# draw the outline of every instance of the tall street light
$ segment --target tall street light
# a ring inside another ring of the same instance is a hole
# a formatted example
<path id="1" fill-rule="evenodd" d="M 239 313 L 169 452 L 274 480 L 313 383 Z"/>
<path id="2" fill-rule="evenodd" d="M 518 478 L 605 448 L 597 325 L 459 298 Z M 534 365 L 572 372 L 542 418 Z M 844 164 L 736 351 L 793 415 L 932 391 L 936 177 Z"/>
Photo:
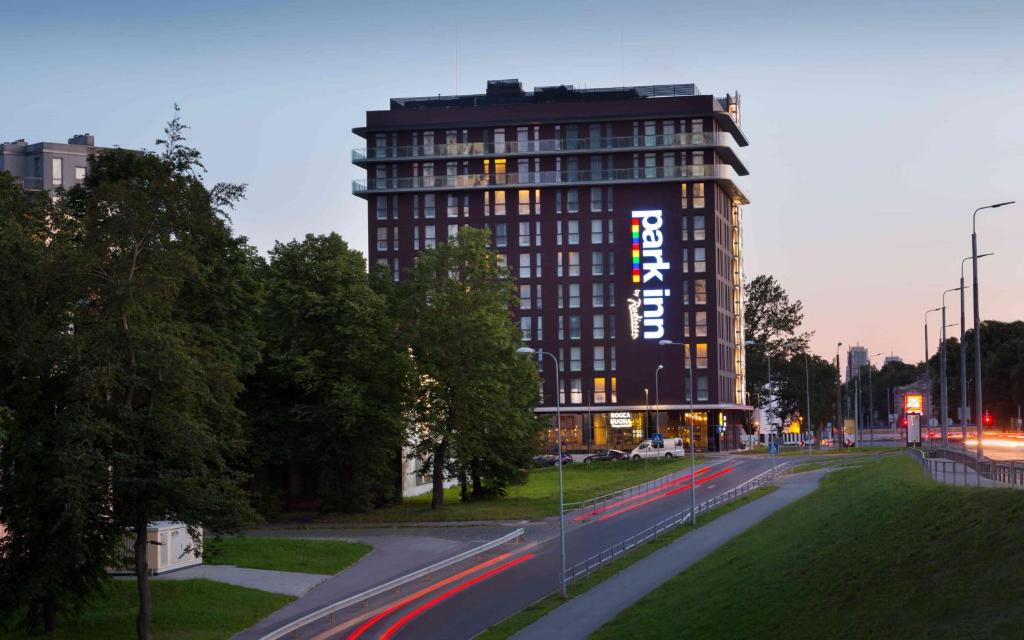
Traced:
<path id="1" fill-rule="evenodd" d="M 806 350 L 804 353 L 805 367 L 805 381 L 806 403 L 806 415 L 805 422 L 807 426 L 807 430 L 811 431 L 812 435 L 810 440 L 806 442 L 809 456 L 813 447 L 813 433 L 811 423 L 809 373 L 808 354 Z"/>
<path id="2" fill-rule="evenodd" d="M 983 447 L 982 443 L 983 429 L 983 417 L 981 361 L 980 322 L 978 268 L 976 221 L 977 214 L 983 210 L 997 208 L 1015 203 L 1015 201 L 1008 201 L 977 208 L 972 215 L 972 229 L 971 242 L 972 246 L 973 300 L 975 363 L 975 400 L 977 420 L 977 453 L 979 459 L 983 457 Z M 978 474 L 978 481 L 980 484 L 980 474 Z"/>
<path id="3" fill-rule="evenodd" d="M 929 339 L 928 328 L 928 315 L 933 312 L 938 312 L 943 309 L 939 307 L 925 311 L 924 331 L 925 353 L 924 365 L 927 383 L 926 397 L 931 397 L 931 392 L 932 383 L 929 360 L 930 358 Z M 935 403 L 930 401 L 928 408 L 928 417 L 930 418 L 932 411 L 932 405 Z M 929 437 L 929 446 L 932 440 Z"/>
<path id="4" fill-rule="evenodd" d="M 842 433 L 841 417 L 842 418 L 841 410 L 842 406 L 841 401 L 841 379 L 840 356 L 840 349 L 843 343 L 838 341 L 837 346 L 836 357 L 835 359 L 837 372 L 836 389 L 837 393 L 836 414 L 836 425 Z M 834 431 L 830 435 L 834 443 L 835 437 L 835 430 Z"/>
<path id="5" fill-rule="evenodd" d="M 956 291 L 963 291 L 959 287 L 943 291 L 942 297 L 942 321 L 940 355 L 940 389 L 941 399 L 940 404 L 942 413 L 941 418 L 941 423 L 942 443 L 944 449 L 948 446 L 948 429 L 949 425 L 948 402 L 947 364 L 946 331 L 946 311 L 945 294 Z"/>
<path id="6" fill-rule="evenodd" d="M 962 436 L 961 444 L 964 445 L 967 437 L 967 426 L 971 419 L 968 404 L 966 352 L 966 341 L 965 296 L 964 267 L 966 262 L 972 259 L 972 255 L 962 259 L 961 265 L 960 286 L 960 394 L 961 398 L 959 414 Z M 990 252 L 977 256 L 979 259 L 995 254 Z"/>
<path id="7" fill-rule="evenodd" d="M 874 419 L 873 392 L 872 369 L 872 364 L 871 362 L 873 358 L 883 355 L 883 352 L 869 356 L 868 361 L 869 387 L 869 411 L 868 426 L 870 430 L 870 441 L 873 445 L 873 435 L 875 422 Z"/>
<path id="8" fill-rule="evenodd" d="M 661 433 L 660 424 L 660 417 L 661 411 L 659 377 L 664 368 L 663 365 L 659 364 L 656 370 L 655 381 L 656 392 L 655 413 L 655 433 Z"/>
<path id="9" fill-rule="evenodd" d="M 690 348 L 688 344 L 679 342 L 675 342 L 668 340 L 659 340 L 659 346 L 678 346 L 684 348 L 684 365 L 688 373 L 687 394 L 690 406 L 689 413 L 689 435 L 691 455 L 691 472 L 690 476 L 691 502 L 691 525 L 696 525 L 695 478 L 695 450 L 694 427 L 694 400 L 693 377 L 693 363 L 690 356 Z"/>
<path id="10" fill-rule="evenodd" d="M 559 580 L 559 588 L 562 599 L 567 598 L 567 594 L 565 582 L 566 560 L 564 514 L 564 493 L 561 426 L 560 413 L 561 404 L 560 400 L 561 392 L 559 377 L 559 362 L 555 355 L 546 351 L 524 347 L 517 349 L 517 353 L 529 355 L 548 356 L 554 363 L 556 387 L 555 397 L 556 401 L 556 418 L 558 445 L 558 456 L 559 508 L 560 563 Z"/>

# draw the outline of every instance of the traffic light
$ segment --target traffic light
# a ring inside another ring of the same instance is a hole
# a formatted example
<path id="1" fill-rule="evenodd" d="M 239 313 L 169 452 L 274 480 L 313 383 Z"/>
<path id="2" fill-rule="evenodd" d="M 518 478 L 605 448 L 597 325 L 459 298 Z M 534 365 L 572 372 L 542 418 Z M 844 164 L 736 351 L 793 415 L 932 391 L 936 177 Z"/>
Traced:
<path id="1" fill-rule="evenodd" d="M 987 427 L 988 426 L 992 426 L 993 422 L 993 418 L 991 414 L 986 411 L 983 415 L 983 425 Z"/>
<path id="2" fill-rule="evenodd" d="M 905 416 L 903 416 L 900 421 L 900 425 L 903 427 L 907 427 L 908 425 L 908 418 Z"/>

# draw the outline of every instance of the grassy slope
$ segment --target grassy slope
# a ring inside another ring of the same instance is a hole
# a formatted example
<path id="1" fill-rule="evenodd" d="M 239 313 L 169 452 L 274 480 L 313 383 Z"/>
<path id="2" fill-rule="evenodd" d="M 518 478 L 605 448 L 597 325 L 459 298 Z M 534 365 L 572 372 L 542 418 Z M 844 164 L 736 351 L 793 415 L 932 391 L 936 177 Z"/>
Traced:
<path id="1" fill-rule="evenodd" d="M 295 599 L 288 596 L 239 587 L 203 580 L 182 581 L 155 581 L 151 582 L 154 607 L 152 621 L 153 640 L 224 640 Z M 79 619 L 61 616 L 59 632 L 45 637 L 54 640 L 134 640 L 137 599 L 135 581 L 118 580 L 112 582 L 106 591 L 95 596 Z M 10 631 L 0 627 L 0 637 L 12 640 L 20 640 L 34 637 L 19 631 Z"/>
<path id="2" fill-rule="evenodd" d="M 331 540 L 314 540 L 273 538 L 230 537 L 207 542 L 203 560 L 208 564 L 233 565 L 250 568 L 324 574 L 336 574 L 356 561 L 371 550 L 370 545 Z"/>
<path id="3" fill-rule="evenodd" d="M 558 514 L 558 485 L 557 468 L 544 468 L 531 471 L 526 484 L 510 487 L 507 495 L 500 499 L 466 503 L 460 503 L 458 487 L 446 491 L 444 508 L 437 511 L 431 510 L 429 494 L 406 499 L 401 505 L 385 508 L 362 514 L 329 514 L 319 517 L 319 522 L 389 522 L 490 520 L 537 518 Z M 689 459 L 678 459 L 642 461 L 629 461 L 566 465 L 564 469 L 565 501 L 570 502 L 579 501 L 645 482 L 689 467 Z"/>
<path id="4" fill-rule="evenodd" d="M 567 590 L 569 598 L 573 598 L 589 590 L 610 577 L 677 539 L 692 530 L 690 526 L 684 525 L 671 530 L 666 535 L 639 546 L 614 562 L 594 572 L 570 585 Z M 558 594 L 552 594 L 491 627 L 474 639 L 477 640 L 503 640 L 536 621 L 564 602 Z M 698 528 L 727 513 L 774 490 L 775 486 L 767 486 L 756 490 L 741 498 L 717 508 L 698 519 Z"/>
<path id="5" fill-rule="evenodd" d="M 593 636 L 599 639 L 689 637 L 744 638 L 910 638 L 1021 637 L 1024 621 L 1024 556 L 1019 545 L 1024 536 L 1024 492 L 952 487 L 930 482 L 912 460 L 898 456 L 826 476 L 820 490 L 778 512 L 626 610 Z M 680 616 L 650 616 L 651 611 L 679 611 Z"/>

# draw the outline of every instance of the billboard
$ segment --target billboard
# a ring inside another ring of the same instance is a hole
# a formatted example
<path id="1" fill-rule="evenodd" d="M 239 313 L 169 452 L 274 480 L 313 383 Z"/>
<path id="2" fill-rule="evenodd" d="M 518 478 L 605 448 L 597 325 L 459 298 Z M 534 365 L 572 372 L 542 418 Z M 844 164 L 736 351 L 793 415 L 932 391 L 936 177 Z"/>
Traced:
<path id="1" fill-rule="evenodd" d="M 917 415 L 923 414 L 923 409 L 924 399 L 923 394 L 906 394 L 904 397 L 904 412 L 906 415 L 919 414 Z"/>
<path id="2" fill-rule="evenodd" d="M 666 273 L 671 266 L 664 258 L 663 210 L 634 210 L 631 219 L 631 280 L 633 287 L 632 296 L 627 300 L 630 322 L 631 339 L 658 340 L 665 337 L 665 303 L 671 292 L 666 287 Z"/>

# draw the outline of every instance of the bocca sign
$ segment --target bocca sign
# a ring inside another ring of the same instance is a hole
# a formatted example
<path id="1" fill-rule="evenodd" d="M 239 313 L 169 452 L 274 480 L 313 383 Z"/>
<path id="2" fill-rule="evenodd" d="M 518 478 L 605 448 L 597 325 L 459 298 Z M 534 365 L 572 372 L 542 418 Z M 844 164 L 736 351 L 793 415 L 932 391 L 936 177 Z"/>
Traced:
<path id="1" fill-rule="evenodd" d="M 671 267 L 663 258 L 664 236 L 662 230 L 664 213 L 660 210 L 640 210 L 632 212 L 631 229 L 632 248 L 631 252 L 632 264 L 632 282 L 635 288 L 632 296 L 627 302 L 630 318 L 631 338 L 636 339 L 642 334 L 645 340 L 656 340 L 664 337 L 664 316 L 665 298 L 669 297 L 671 291 L 665 288 L 665 272 Z"/>

